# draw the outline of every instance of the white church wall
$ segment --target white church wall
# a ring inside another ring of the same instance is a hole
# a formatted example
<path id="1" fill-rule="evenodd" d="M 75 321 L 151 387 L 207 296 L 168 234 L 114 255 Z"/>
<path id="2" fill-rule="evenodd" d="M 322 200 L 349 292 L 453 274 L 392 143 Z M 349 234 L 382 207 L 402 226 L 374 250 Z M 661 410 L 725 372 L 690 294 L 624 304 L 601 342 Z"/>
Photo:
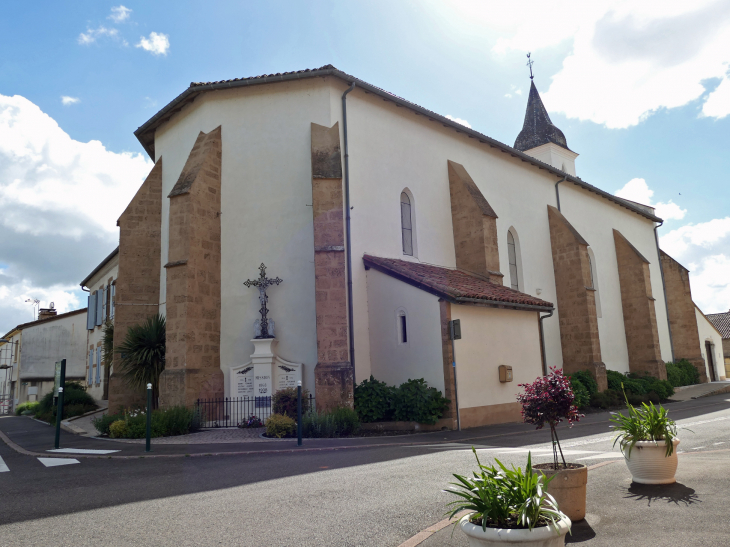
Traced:
<path id="1" fill-rule="evenodd" d="M 695 311 L 702 356 L 705 361 L 708 379 L 712 379 L 709 369 L 709 361 L 706 349 L 706 341 L 712 344 L 712 355 L 714 366 L 716 380 L 724 380 L 726 376 L 725 371 L 724 360 L 721 335 L 700 310 L 695 305 Z"/>
<path id="2" fill-rule="evenodd" d="M 269 290 L 269 316 L 275 320 L 279 355 L 285 360 L 304 363 L 304 386 L 313 389 L 314 368 L 317 362 L 315 309 L 310 135 L 312 122 L 327 126 L 334 124 L 330 117 L 330 89 L 320 78 L 297 82 L 255 86 L 204 94 L 156 132 L 155 147 L 157 157 L 163 157 L 162 266 L 167 262 L 169 209 L 167 196 L 177 180 L 199 132 L 208 132 L 222 125 L 222 260 L 221 367 L 225 372 L 227 394 L 228 368 L 248 362 L 253 351 L 253 323 L 259 316 L 258 291 L 242 286 L 244 281 L 258 277 L 260 263 L 266 263 L 268 277 L 281 277 L 284 283 Z M 165 272 L 162 268 L 160 301 L 163 311 L 165 299 Z"/>
<path id="3" fill-rule="evenodd" d="M 391 277 L 371 268 L 366 274 L 369 316 L 369 333 L 371 352 L 371 373 L 377 380 L 385 382 L 390 385 L 399 385 L 409 379 L 425 378 L 429 386 L 434 387 L 444 393 L 444 379 L 439 306 L 437 297 Z M 403 344 L 398 316 L 402 313 L 406 315 L 407 341 Z M 361 375 L 357 381 L 367 379 Z"/>
<path id="4" fill-rule="evenodd" d="M 533 381 L 542 374 L 542 370 L 537 313 L 531 312 L 462 305 L 451 305 L 452 319 L 460 319 L 462 339 L 455 341 L 455 350 L 459 407 L 463 409 L 477 407 L 516 403 L 516 395 L 522 391 L 518 384 Z M 512 366 L 513 382 L 500 383 L 498 369 L 500 365 Z"/>

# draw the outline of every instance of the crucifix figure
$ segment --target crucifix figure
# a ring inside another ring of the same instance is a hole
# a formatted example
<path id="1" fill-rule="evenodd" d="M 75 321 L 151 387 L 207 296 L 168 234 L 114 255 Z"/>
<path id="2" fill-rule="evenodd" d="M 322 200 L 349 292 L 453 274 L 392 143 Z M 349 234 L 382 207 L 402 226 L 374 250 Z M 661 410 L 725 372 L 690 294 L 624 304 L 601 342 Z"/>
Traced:
<path id="1" fill-rule="evenodd" d="M 535 62 L 531 60 L 531 53 L 527 53 L 528 62 L 527 63 L 528 68 L 529 66 L 530 74 L 530 79 L 532 80 L 534 78 L 532 70 L 532 66 L 534 63 Z"/>
<path id="2" fill-rule="evenodd" d="M 279 285 L 283 280 L 279 278 L 271 279 L 266 277 L 266 266 L 262 263 L 259 268 L 260 272 L 260 278 L 253 280 L 248 280 L 243 283 L 247 288 L 254 287 L 258 288 L 261 307 L 259 311 L 261 313 L 260 328 L 260 334 L 257 332 L 255 338 L 259 339 L 268 338 L 273 338 L 273 327 L 271 334 L 269 331 L 269 321 L 267 317 L 268 308 L 266 306 L 268 299 L 266 292 L 267 288 L 272 285 Z M 273 320 L 271 322 L 273 326 Z"/>

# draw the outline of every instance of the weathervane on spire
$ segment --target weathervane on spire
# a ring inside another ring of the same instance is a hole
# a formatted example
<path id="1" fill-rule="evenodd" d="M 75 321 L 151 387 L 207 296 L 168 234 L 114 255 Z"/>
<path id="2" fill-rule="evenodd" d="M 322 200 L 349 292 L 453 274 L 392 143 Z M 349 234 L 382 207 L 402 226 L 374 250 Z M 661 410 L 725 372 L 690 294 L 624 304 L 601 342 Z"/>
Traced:
<path id="1" fill-rule="evenodd" d="M 530 79 L 532 80 L 534 77 L 532 70 L 532 66 L 534 63 L 535 62 L 531 60 L 531 54 L 529 51 L 527 54 L 528 61 L 526 66 L 528 66 L 530 70 Z"/>

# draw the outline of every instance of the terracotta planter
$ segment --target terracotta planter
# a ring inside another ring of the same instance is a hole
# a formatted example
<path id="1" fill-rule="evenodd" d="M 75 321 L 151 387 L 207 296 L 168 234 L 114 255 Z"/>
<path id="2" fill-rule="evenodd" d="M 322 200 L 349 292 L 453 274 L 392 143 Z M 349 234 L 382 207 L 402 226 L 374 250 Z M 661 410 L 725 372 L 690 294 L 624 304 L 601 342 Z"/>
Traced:
<path id="1" fill-rule="evenodd" d="M 634 482 L 642 484 L 671 484 L 676 482 L 675 475 L 678 463 L 677 448 L 680 441 L 676 437 L 673 441 L 674 449 L 671 456 L 666 456 L 666 446 L 664 441 L 638 441 L 631 450 L 629 455 L 628 445 L 624 445 L 624 455 L 627 466 Z"/>
<path id="2" fill-rule="evenodd" d="M 582 464 L 569 464 L 577 467 L 570 469 L 564 469 L 556 470 L 544 468 L 541 466 L 533 466 L 533 469 L 543 474 L 547 477 L 555 476 L 550 483 L 547 490 L 555 499 L 560 510 L 568 516 L 571 521 L 576 522 L 584 519 L 586 512 L 586 499 L 587 481 L 588 475 L 586 466 Z"/>
<path id="3" fill-rule="evenodd" d="M 480 527 L 469 522 L 469 514 L 461 519 L 459 525 L 462 531 L 467 535 L 470 547 L 489 547 L 509 545 L 528 545 L 532 547 L 561 547 L 565 545 L 565 535 L 570 530 L 571 520 L 566 517 L 557 523 L 558 532 L 551 526 L 529 529 L 515 529 L 487 528 L 486 531 Z"/>

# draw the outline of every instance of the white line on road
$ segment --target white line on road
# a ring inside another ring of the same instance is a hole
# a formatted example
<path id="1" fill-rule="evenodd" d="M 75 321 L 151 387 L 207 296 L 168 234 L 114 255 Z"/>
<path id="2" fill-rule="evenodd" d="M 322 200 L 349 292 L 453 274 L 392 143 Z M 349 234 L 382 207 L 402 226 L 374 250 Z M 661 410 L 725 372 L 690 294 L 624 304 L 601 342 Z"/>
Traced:
<path id="1" fill-rule="evenodd" d="M 576 461 L 591 459 L 608 459 L 613 458 L 618 459 L 623 458 L 623 454 L 619 452 L 607 452 L 605 453 L 592 455 L 586 457 L 580 458 Z"/>
<path id="2" fill-rule="evenodd" d="M 698 450 L 704 448 L 705 448 L 705 446 L 701 446 L 699 447 L 693 447 L 692 450 Z"/>
<path id="3" fill-rule="evenodd" d="M 119 450 L 108 450 L 86 449 L 79 449 L 66 448 L 62 449 L 53 449 L 47 450 L 47 452 L 60 453 L 85 454 L 100 454 L 100 455 L 113 453 L 121 451 Z"/>
<path id="4" fill-rule="evenodd" d="M 72 464 L 76 464 L 80 463 L 79 460 L 70 458 L 43 458 L 39 457 L 37 458 L 44 466 L 49 467 L 67 465 Z"/>
<path id="5" fill-rule="evenodd" d="M 10 471 L 8 467 L 5 463 L 2 457 L 0 457 L 0 472 L 8 472 Z"/>

